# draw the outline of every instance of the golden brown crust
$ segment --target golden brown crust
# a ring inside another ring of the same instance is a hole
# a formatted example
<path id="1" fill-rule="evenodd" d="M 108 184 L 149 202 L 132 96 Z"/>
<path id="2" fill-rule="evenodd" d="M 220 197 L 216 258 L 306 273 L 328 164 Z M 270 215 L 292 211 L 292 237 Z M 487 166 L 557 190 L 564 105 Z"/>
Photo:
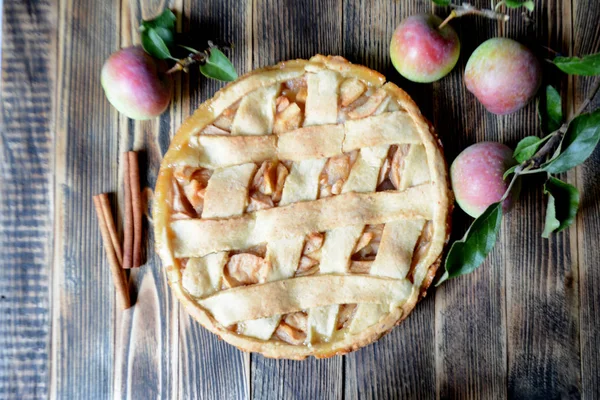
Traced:
<path id="1" fill-rule="evenodd" d="M 448 184 L 447 167 L 442 151 L 442 146 L 432 126 L 421 114 L 417 106 L 405 92 L 392 83 L 385 84 L 385 77 L 366 67 L 352 64 L 340 57 L 318 55 L 308 60 L 292 60 L 251 72 L 217 92 L 214 97 L 201 105 L 192 116 L 183 123 L 162 163 L 157 182 L 154 203 L 154 225 L 157 251 L 166 267 L 168 283 L 189 314 L 201 324 L 227 342 L 245 351 L 262 353 L 266 357 L 276 358 L 303 359 L 311 355 L 317 358 L 325 358 L 350 352 L 374 342 L 404 320 L 420 298 L 425 296 L 427 289 L 431 283 L 441 262 L 443 246 L 447 243 L 450 231 L 450 222 L 453 200 Z M 172 175 L 171 165 L 186 157 L 186 149 L 190 136 L 199 132 L 208 125 L 226 108 L 235 102 L 237 98 L 257 88 L 301 75 L 307 70 L 332 69 L 346 77 L 357 77 L 375 87 L 382 87 L 406 110 L 413 120 L 425 145 L 429 160 L 435 160 L 436 164 L 432 168 L 433 173 L 432 180 L 439 182 L 439 223 L 446 228 L 443 232 L 436 231 L 438 247 L 427 253 L 433 257 L 422 279 L 421 284 L 403 305 L 386 315 L 382 320 L 358 334 L 339 337 L 329 343 L 320 343 L 309 346 L 297 346 L 273 340 L 265 341 L 243 336 L 224 328 L 183 289 L 181 282 L 181 272 L 171 250 L 170 232 L 167 225 L 168 213 L 163 206 L 167 201 Z"/>

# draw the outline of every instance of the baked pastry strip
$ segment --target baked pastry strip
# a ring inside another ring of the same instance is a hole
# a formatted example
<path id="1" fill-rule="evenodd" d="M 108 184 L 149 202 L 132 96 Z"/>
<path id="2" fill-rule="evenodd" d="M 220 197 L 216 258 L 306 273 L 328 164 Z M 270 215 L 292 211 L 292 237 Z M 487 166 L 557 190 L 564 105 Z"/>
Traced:
<path id="1" fill-rule="evenodd" d="M 388 112 L 358 120 L 347 121 L 342 125 L 325 125 L 304 127 L 278 135 L 265 134 L 258 136 L 204 135 L 194 136 L 190 138 L 185 156 L 177 162 L 192 167 L 216 168 L 275 159 L 294 161 L 337 156 L 360 148 L 396 144 L 419 144 L 422 140 L 412 127 L 412 119 L 405 111 Z"/>
<path id="2" fill-rule="evenodd" d="M 378 252 L 369 273 L 374 276 L 383 276 L 398 279 L 405 279 L 409 271 L 416 243 L 420 236 L 425 222 L 422 218 L 414 220 L 402 220 L 392 221 L 386 224 L 384 228 Z M 355 332 L 359 332 L 378 322 L 380 318 L 389 312 L 389 305 L 373 304 L 358 304 L 354 318 L 350 324 L 349 329 L 351 333 Z"/>
<path id="3" fill-rule="evenodd" d="M 249 183 L 258 167 L 253 162 L 226 168 L 216 169 L 209 180 L 206 188 L 206 192 L 204 196 L 204 207 L 202 213 L 202 218 L 226 218 L 235 215 L 242 214 L 247 205 L 248 189 Z"/>
<path id="4" fill-rule="evenodd" d="M 312 232 L 322 232 L 343 226 L 387 223 L 399 219 L 432 219 L 433 204 L 421 200 L 432 197 L 432 185 L 425 184 L 402 191 L 388 191 L 372 193 L 345 193 L 332 197 L 290 204 L 286 206 L 257 211 L 228 219 L 189 219 L 171 221 L 170 226 L 173 237 L 173 247 L 176 258 L 202 256 L 218 251 L 244 249 L 263 243 L 285 238 L 303 236 Z"/>
<path id="5" fill-rule="evenodd" d="M 311 125 L 337 124 L 338 120 L 338 101 L 341 78 L 338 73 L 330 70 L 322 70 L 315 73 L 309 73 L 307 78 L 308 94 L 305 109 L 304 127 L 310 127 L 281 135 L 278 144 L 278 152 L 281 158 L 293 160 L 305 158 L 315 158 L 330 157 L 340 154 L 343 146 L 344 134 L 344 127 L 340 125 L 329 125 L 329 133 L 317 128 L 310 128 Z M 308 333 L 307 340 L 311 343 L 313 327 L 316 325 L 317 330 L 333 330 L 339 304 L 326 307 L 308 310 Z M 350 237 L 343 249 L 338 248 L 334 250 L 341 250 L 340 255 L 344 258 L 343 254 L 350 245 L 350 252 L 354 245 L 355 239 Z M 320 273 L 328 273 L 327 264 L 324 271 L 321 258 Z M 318 189 L 319 179 L 319 174 L 314 181 Z M 330 312 L 332 307 L 336 309 L 335 314 Z M 326 160 L 323 160 L 322 170 Z M 314 315 L 320 315 L 315 320 Z M 315 193 L 314 200 L 319 193 Z M 346 272 L 342 270 L 337 272 Z"/>
<path id="6" fill-rule="evenodd" d="M 361 275 L 345 275 L 327 274 L 300 277 L 247 286 L 242 286 L 219 292 L 207 298 L 197 301 L 201 306 L 210 312 L 221 325 L 228 326 L 239 322 L 309 309 L 316 307 L 337 304 L 373 303 L 378 304 L 389 304 L 395 307 L 402 305 L 411 295 L 414 289 L 411 281 Z"/>
<path id="7" fill-rule="evenodd" d="M 294 161 L 327 157 L 333 157 L 342 154 L 342 149 L 344 137 L 344 125 L 324 125 L 322 126 L 313 126 L 300 128 L 296 130 L 280 134 L 277 144 L 277 155 L 279 159 Z"/>
<path id="8" fill-rule="evenodd" d="M 341 77 L 337 72 L 329 70 L 322 70 L 315 73 L 308 73 L 307 76 L 308 93 L 305 108 L 305 115 L 304 126 L 331 124 L 336 124 L 338 117 L 338 96 Z"/>
<path id="9" fill-rule="evenodd" d="M 320 273 L 347 273 L 353 250 L 364 229 L 364 224 L 350 226 L 340 227 L 331 230 L 326 233 L 321 256 Z M 375 191 L 381 166 L 388 153 L 389 146 L 379 146 L 372 148 L 365 148 L 361 150 L 342 189 L 342 193 L 353 192 L 371 192 Z M 339 308 L 339 304 L 309 309 L 308 326 L 308 341 L 312 343 L 315 339 L 328 340 L 335 330 Z"/>
<path id="10" fill-rule="evenodd" d="M 249 94 L 243 98 L 233 120 L 231 132 L 232 135 L 258 135 L 271 134 L 273 129 L 273 124 L 275 104 L 275 99 L 279 91 L 279 85 L 272 85 L 272 86 L 260 88 Z"/>
<path id="11" fill-rule="evenodd" d="M 399 189 L 403 190 L 409 187 L 416 186 L 430 181 L 429 165 L 427 166 L 425 148 L 423 145 L 412 144 L 410 147 L 404 163 L 404 168 L 402 169 Z"/>
<path id="12" fill-rule="evenodd" d="M 292 206 L 296 203 L 306 201 L 313 201 L 317 198 L 319 186 L 319 176 L 327 160 L 325 159 L 313 159 L 306 160 L 293 164 L 290 173 L 286 179 L 282 196 L 279 206 L 282 207 L 288 205 Z M 304 236 L 301 233 L 295 236 Z"/>
<path id="13" fill-rule="evenodd" d="M 347 152 L 358 149 L 386 144 L 422 143 L 422 139 L 414 128 L 413 122 L 409 114 L 403 111 L 397 111 L 393 112 L 387 112 L 356 120 L 349 120 L 344 123 L 345 135 L 342 152 Z"/>
<path id="14" fill-rule="evenodd" d="M 203 216 L 209 218 L 241 215 L 246 207 L 249 183 L 256 169 L 256 165 L 251 163 L 214 171 L 208 183 L 204 199 Z M 188 261 L 182 275 L 182 285 L 192 296 L 203 297 L 220 290 L 224 266 L 228 260 L 227 252 L 218 252 L 200 257 L 192 257 Z M 222 201 L 225 197 L 228 201 Z"/>
<path id="15" fill-rule="evenodd" d="M 379 88 L 370 96 L 369 96 L 366 102 L 348 113 L 348 117 L 351 119 L 361 119 L 370 116 L 378 110 L 383 111 L 387 105 L 389 101 L 389 97 L 384 89 Z"/>
<path id="16" fill-rule="evenodd" d="M 426 220 L 420 219 L 414 220 L 403 220 L 391 221 L 385 225 L 379 247 L 378 253 L 371 267 L 370 272 L 371 275 L 382 276 L 399 279 L 403 279 L 407 277 L 411 264 L 416 243 L 420 236 Z"/>
<path id="17" fill-rule="evenodd" d="M 377 256 L 370 269 L 370 275 L 383 276 L 400 279 L 406 278 L 411 266 L 415 246 L 421 234 L 426 220 L 415 219 L 417 220 L 398 220 L 387 223 L 384 228 Z M 412 144 L 408 150 L 399 172 L 400 182 L 400 189 L 405 189 L 412 186 L 429 181 L 429 174 L 424 145 Z M 388 311 L 386 305 L 370 304 L 359 304 L 349 327 L 351 333 L 360 332 L 378 322 Z"/>
<path id="18" fill-rule="evenodd" d="M 294 164 L 284 186 L 280 203 L 282 205 L 303 201 L 316 199 L 318 192 L 318 185 L 320 173 L 327 159 L 315 159 L 313 160 L 305 160 Z M 293 277 L 299 264 L 304 244 L 304 235 L 295 237 L 268 242 L 266 259 L 270 262 L 271 268 L 266 277 L 267 282 L 285 279 Z M 280 321 L 282 315 L 278 314 L 264 318 L 242 322 L 238 326 L 238 332 L 244 335 L 258 338 L 266 341 L 272 336 Z"/>
<path id="19" fill-rule="evenodd" d="M 191 137 L 188 144 L 187 153 L 185 157 L 181 157 L 176 164 L 194 167 L 200 167 L 214 169 L 227 167 L 251 162 L 258 163 L 277 158 L 277 136 L 273 135 L 251 136 L 214 136 L 200 135 Z"/>
<path id="20" fill-rule="evenodd" d="M 223 270 L 228 260 L 228 252 L 220 252 L 207 255 L 203 257 L 193 257 L 188 260 L 182 275 L 182 285 L 190 295 L 200 298 L 210 295 L 220 290 L 222 280 Z"/>
<path id="21" fill-rule="evenodd" d="M 218 116 L 223 112 L 245 96 L 260 88 L 275 85 L 281 82 L 299 77 L 305 74 L 306 61 L 288 62 L 288 66 L 285 70 L 277 69 L 269 71 L 264 71 L 259 75 L 255 75 L 237 82 L 232 88 L 232 90 L 225 90 L 219 93 L 212 99 L 211 106 L 214 118 Z M 194 124 L 199 116 L 205 111 L 199 108 L 194 114 L 189 123 Z M 200 131 L 201 124 L 195 124 L 198 128 L 190 130 L 190 134 L 194 134 Z M 189 122 L 187 120 L 184 125 Z"/>
<path id="22" fill-rule="evenodd" d="M 344 130 L 342 126 L 330 125 L 331 132 L 324 133 L 320 128 L 306 128 L 280 137 L 278 143 L 278 158 L 289 160 L 301 160 L 299 164 L 294 164 L 285 184 L 280 205 L 309 200 L 315 200 L 318 194 L 319 175 L 326 161 L 319 158 L 328 157 L 341 151 L 344 134 Z M 304 124 L 308 126 L 315 124 L 335 124 L 337 120 L 337 101 L 340 79 L 338 74 L 332 71 L 325 70 L 314 74 L 309 74 L 307 79 L 308 91 Z M 269 338 L 279 323 L 280 315 L 275 315 L 258 320 L 244 322 L 238 329 L 242 334 L 261 338 L 265 340 Z M 293 265 L 297 268 L 304 241 L 304 234 L 295 238 L 277 240 L 268 244 L 271 253 L 289 252 L 299 257 Z M 291 265 L 270 265 L 283 270 L 270 274 L 274 276 L 284 274 L 283 278 L 291 277 L 295 272 Z M 238 110 L 238 116 L 241 111 L 246 114 L 249 110 Z M 242 100 L 242 104 L 246 100 L 249 96 Z"/>

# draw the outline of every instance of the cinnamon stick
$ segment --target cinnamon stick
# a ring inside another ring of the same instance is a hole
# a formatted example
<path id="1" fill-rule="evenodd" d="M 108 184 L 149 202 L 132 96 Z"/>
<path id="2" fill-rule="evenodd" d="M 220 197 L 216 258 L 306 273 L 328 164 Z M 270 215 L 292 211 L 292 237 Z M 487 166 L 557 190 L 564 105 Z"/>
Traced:
<path id="1" fill-rule="evenodd" d="M 131 301 L 128 288 L 127 279 L 125 272 L 120 266 L 116 254 L 115 250 L 112 244 L 111 235 L 109 231 L 109 227 L 110 223 L 106 220 L 101 199 L 103 195 L 93 196 L 93 199 L 100 228 L 103 243 L 113 277 L 113 282 L 121 305 L 123 309 L 131 308 Z"/>
<path id="2" fill-rule="evenodd" d="M 139 267 L 141 264 L 142 230 L 142 205 L 140 185 L 139 165 L 138 162 L 137 153 L 133 151 L 127 152 L 129 164 L 129 173 L 131 196 L 131 200 L 133 212 L 133 246 L 132 267 Z"/>
<path id="3" fill-rule="evenodd" d="M 132 203 L 130 179 L 129 157 L 126 152 L 123 156 L 124 167 L 123 172 L 123 191 L 125 199 L 125 208 L 124 212 L 125 216 L 124 227 L 123 263 L 122 267 L 129 270 L 132 266 L 133 250 L 133 243 L 134 233 Z"/>
<path id="4" fill-rule="evenodd" d="M 112 244 L 114 250 L 120 266 L 122 266 L 123 262 L 123 258 L 121 246 L 118 236 L 118 234 L 112 214 L 108 194 L 104 193 L 103 194 L 97 195 L 102 209 L 105 221 L 106 221 Z"/>

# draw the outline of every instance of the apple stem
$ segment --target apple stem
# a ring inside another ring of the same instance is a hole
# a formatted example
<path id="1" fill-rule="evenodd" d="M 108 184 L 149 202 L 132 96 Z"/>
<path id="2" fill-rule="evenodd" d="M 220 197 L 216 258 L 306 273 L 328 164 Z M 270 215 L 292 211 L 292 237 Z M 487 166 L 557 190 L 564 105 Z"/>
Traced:
<path id="1" fill-rule="evenodd" d="M 502 21 L 506 21 L 510 18 L 508 15 L 495 11 L 491 9 L 480 9 L 468 3 L 463 2 L 461 5 L 450 4 L 453 9 L 448 17 L 439 25 L 438 29 L 442 29 L 450 20 L 461 17 L 465 15 L 469 15 L 473 14 L 485 17 L 490 19 L 494 19 Z"/>
<path id="2" fill-rule="evenodd" d="M 457 16 L 455 10 L 452 10 L 448 17 L 439 25 L 440 26 L 437 28 L 441 30 L 449 21 L 453 19 Z"/>

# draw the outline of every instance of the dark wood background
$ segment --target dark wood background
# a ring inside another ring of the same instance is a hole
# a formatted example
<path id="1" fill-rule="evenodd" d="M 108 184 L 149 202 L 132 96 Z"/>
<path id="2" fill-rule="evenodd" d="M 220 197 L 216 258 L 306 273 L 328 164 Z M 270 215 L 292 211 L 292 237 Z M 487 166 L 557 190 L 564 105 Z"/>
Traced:
<path id="1" fill-rule="evenodd" d="M 161 157 L 182 120 L 223 85 L 192 74 L 178 78 L 171 108 L 157 120 L 140 123 L 121 117 L 105 100 L 100 83 L 100 70 L 105 59 L 118 48 L 139 42 L 137 27 L 141 17 L 152 18 L 166 5 L 159 1 L 4 0 L 2 32 L 0 206 L 0 399 L 42 398 L 81 399 L 127 398 L 304 399 L 329 398 L 595 398 L 600 396 L 600 183 L 600 152 L 564 178 L 581 189 L 583 207 L 573 228 L 542 240 L 544 200 L 539 179 L 526 179 L 521 200 L 504 222 L 499 243 L 482 269 L 430 291 L 406 322 L 378 342 L 350 355 L 326 360 L 278 361 L 243 353 L 218 340 L 189 318 L 170 294 L 163 271 L 148 241 L 146 266 L 131 272 L 131 283 L 137 295 L 137 305 L 124 313 L 118 308 L 93 209 L 92 194 L 116 191 L 113 201 L 122 201 L 120 153 L 133 148 L 142 152 L 143 185 L 153 187 Z M 534 103 L 512 115 L 500 117 L 487 113 L 464 87 L 461 75 L 469 55 L 479 43 L 490 37 L 505 36 L 520 40 L 547 58 L 541 46 L 548 46 L 564 54 L 584 54 L 600 51 L 600 7 L 596 0 L 539 0 L 530 24 L 515 9 L 508 24 L 472 17 L 452 22 L 462 41 L 461 57 L 452 74 L 429 86 L 409 83 L 395 72 L 389 60 L 388 43 L 395 27 L 404 17 L 423 11 L 446 16 L 449 9 L 433 7 L 430 1 L 290 0 L 175 0 L 168 4 L 178 15 L 177 29 L 200 47 L 207 38 L 234 42 L 233 62 L 240 73 L 286 59 L 308 57 L 316 53 L 336 54 L 378 70 L 407 90 L 440 132 L 449 162 L 467 145 L 484 140 L 502 141 L 513 147 L 522 136 L 540 134 Z M 592 78 L 569 78 L 546 65 L 545 80 L 561 89 L 567 112 L 579 106 L 593 82 Z M 455 237 L 462 235 L 469 221 L 460 211 L 455 212 Z M 488 0 L 473 3 L 489 7 Z M 600 107 L 600 95 L 593 104 Z"/>

